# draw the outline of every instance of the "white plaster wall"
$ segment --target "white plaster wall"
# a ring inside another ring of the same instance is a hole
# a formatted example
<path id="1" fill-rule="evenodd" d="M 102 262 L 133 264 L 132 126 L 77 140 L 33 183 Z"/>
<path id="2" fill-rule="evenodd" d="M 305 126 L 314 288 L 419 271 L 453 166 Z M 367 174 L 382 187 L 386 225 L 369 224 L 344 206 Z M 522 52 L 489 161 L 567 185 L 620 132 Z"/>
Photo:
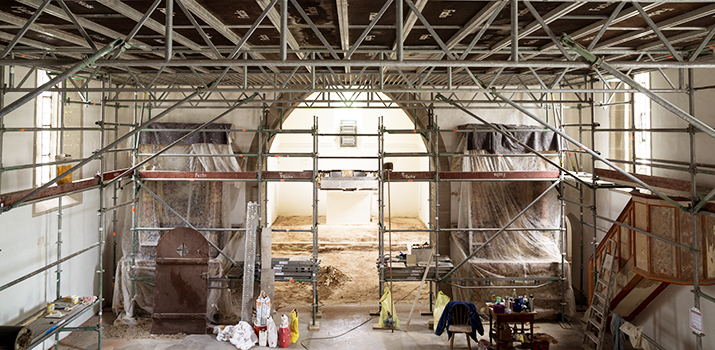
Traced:
<path id="1" fill-rule="evenodd" d="M 379 117 L 383 116 L 383 123 L 386 129 L 414 129 L 414 125 L 400 109 L 377 109 L 363 110 L 356 108 L 345 108 L 319 109 L 296 109 L 283 124 L 283 129 L 308 129 L 313 126 L 314 116 L 318 116 L 318 128 L 321 133 L 338 133 L 341 120 L 357 120 L 358 133 L 378 133 Z M 312 215 L 312 185 L 308 183 L 285 183 L 269 183 L 269 198 L 273 198 L 273 204 L 269 204 L 269 218 L 274 218 L 279 215 Z M 391 188 L 392 204 L 392 215 L 402 217 L 417 217 L 428 223 L 429 207 L 427 201 L 428 195 L 428 183 L 393 183 Z M 378 137 L 357 137 L 357 147 L 339 147 L 339 136 L 320 136 L 319 141 L 319 156 L 378 156 Z M 385 134 L 385 152 L 402 153 L 426 152 L 424 142 L 418 134 L 403 135 Z M 281 134 L 276 136 L 271 148 L 271 153 L 292 152 L 312 152 L 312 135 Z M 376 171 L 379 166 L 378 159 L 320 159 L 318 165 L 319 170 L 335 170 L 344 169 Z M 312 169 L 312 160 L 308 158 L 277 157 L 268 159 L 268 170 L 299 171 Z M 428 171 L 428 160 L 424 157 L 387 157 L 384 162 L 393 162 L 395 171 Z M 326 215 L 326 191 L 319 191 L 319 215 Z"/>
<path id="2" fill-rule="evenodd" d="M 371 219 L 372 199 L 372 193 L 364 191 L 349 192 L 335 191 L 329 191 L 327 194 L 326 223 L 329 225 L 342 225 L 369 224 Z"/>
<path id="3" fill-rule="evenodd" d="M 689 326 L 689 316 L 690 310 L 693 306 L 693 299 L 692 286 L 670 285 L 634 320 L 633 324 L 644 327 L 642 331 L 666 349 L 675 350 L 690 350 L 696 348 L 695 338 Z M 710 339 L 715 333 L 715 304 L 701 298 L 701 306 L 700 310 L 703 316 L 703 330 L 706 335 L 702 341 L 704 350 L 715 350 L 715 343 Z M 715 295 L 715 286 L 703 286 L 702 291 L 709 295 Z"/>
<path id="4" fill-rule="evenodd" d="M 694 338 L 688 326 L 689 311 L 693 304 L 692 286 L 683 286 L 671 285 L 657 298 L 632 323 L 644 327 L 644 332 L 668 349 L 694 349 Z M 690 152 L 689 135 L 680 133 L 652 133 L 652 158 L 689 162 Z M 614 220 L 631 197 L 623 192 L 614 190 L 598 190 L 596 199 L 598 214 Z M 715 126 L 715 111 L 712 107 L 712 102 L 715 98 L 715 91 L 711 89 L 696 91 L 694 116 L 709 125 Z M 688 123 L 651 101 L 652 128 L 686 128 Z M 695 152 L 697 161 L 711 164 L 715 163 L 715 157 L 711 151 L 715 146 L 715 140 L 702 133 L 697 133 L 695 137 Z M 707 336 L 715 336 L 715 306 L 702 298 L 701 304 Z M 715 74 L 712 70 L 696 69 L 694 73 L 694 87 L 712 85 Z M 679 179 L 689 181 L 691 176 L 686 172 L 664 169 L 652 168 L 652 175 Z M 594 230 L 586 225 L 583 236 L 585 264 L 593 253 L 593 241 Z M 601 152 L 605 157 L 609 157 L 609 133 L 596 133 L 594 150 Z M 687 94 L 663 93 L 659 94 L 685 111 L 689 111 Z M 596 107 L 595 121 L 599 123 L 601 128 L 609 128 L 608 107 Z M 657 71 L 651 74 L 651 89 L 671 88 L 664 77 Z M 698 184 L 712 187 L 715 183 L 715 177 L 701 174 L 697 178 Z M 580 258 L 575 255 L 573 274 L 575 287 L 579 284 L 579 276 Z M 573 109 L 566 112 L 567 123 L 578 123 L 578 109 Z M 679 80 L 678 70 L 664 70 L 668 77 L 677 84 Z M 579 218 L 579 207 L 568 203 L 565 210 Z M 578 191 L 568 188 L 566 194 L 567 199 L 578 201 Z M 582 123 L 591 123 L 590 109 L 582 110 Z M 584 190 L 584 203 L 589 206 L 592 202 L 592 190 Z M 584 209 L 584 221 L 592 225 L 593 221 L 590 210 Z M 583 132 L 583 143 L 591 148 L 590 132 Z M 703 343 L 703 349 L 715 349 L 715 345 L 705 337 Z M 584 157 L 584 171 L 591 172 L 590 157 Z M 567 132 L 573 137 L 578 138 L 578 128 L 568 128 Z M 579 250 L 579 238 L 574 236 L 574 254 Z M 596 241 L 600 242 L 605 233 L 596 230 Z M 598 225 L 606 230 L 610 227 L 607 222 L 599 221 Z M 705 293 L 711 294 L 715 292 L 714 287 L 704 287 Z M 603 94 L 596 94 L 595 98 L 598 103 L 603 100 Z M 608 168 L 603 163 L 597 162 L 595 167 Z M 588 276 L 587 269 L 583 274 L 586 280 Z M 689 84 L 686 75 L 684 83 Z M 587 280 L 582 283 L 587 288 Z"/>
<path id="5" fill-rule="evenodd" d="M 56 212 L 33 217 L 33 205 L 25 205 L 0 215 L 0 226 L 2 230 L 0 237 L 0 286 L 55 261 L 57 254 L 57 233 L 58 217 Z M 51 268 L 0 292 L 0 296 L 5 302 L 0 303 L 0 324 L 7 325 L 17 323 L 56 298 L 56 268 Z M 61 254 L 67 256 L 98 242 L 98 223 L 99 194 L 97 190 L 83 192 L 81 205 L 64 209 Z M 62 271 L 60 291 L 62 295 L 96 295 L 98 291 L 98 248 L 95 248 L 62 264 Z M 34 136 L 32 132 L 13 133 L 5 133 L 2 150 L 3 167 L 34 163 Z M 33 171 L 29 170 L 9 171 L 2 174 L 2 193 L 28 189 L 33 187 Z M 31 101 L 5 117 L 4 122 L 6 127 L 34 127 L 35 104 Z M 85 132 L 83 149 L 86 157 L 99 147 L 99 132 Z M 84 126 L 93 126 L 99 117 L 99 107 L 86 107 L 84 113 Z M 83 177 L 91 177 L 99 168 L 98 162 L 92 162 L 82 172 Z M 18 93 L 9 93 L 4 96 L 6 105 L 24 94 Z M 28 70 L 16 67 L 16 83 Z M 77 326 L 92 316 L 90 312 L 72 324 Z M 35 82 L 34 75 L 22 87 L 34 87 Z M 111 286 L 111 273 L 106 273 L 105 278 Z M 6 81 L 9 76 L 6 69 Z M 69 96 L 76 101 L 76 96 Z M 90 98 L 98 97 L 90 94 Z"/>

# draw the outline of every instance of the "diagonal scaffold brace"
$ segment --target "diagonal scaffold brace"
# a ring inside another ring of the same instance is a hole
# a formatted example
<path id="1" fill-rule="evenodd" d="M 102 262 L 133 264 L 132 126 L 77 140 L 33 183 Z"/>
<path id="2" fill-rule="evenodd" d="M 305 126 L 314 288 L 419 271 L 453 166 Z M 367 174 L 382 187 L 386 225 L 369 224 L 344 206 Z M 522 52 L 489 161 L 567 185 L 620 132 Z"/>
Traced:
<path id="1" fill-rule="evenodd" d="M 33 99 L 45 91 L 53 87 L 86 67 L 93 67 L 96 61 L 110 53 L 116 50 L 124 51 L 131 46 L 121 39 L 116 39 L 100 50 L 88 57 L 83 59 L 70 68 L 41 86 L 28 93 L 0 110 L 0 121 L 5 116 Z"/>

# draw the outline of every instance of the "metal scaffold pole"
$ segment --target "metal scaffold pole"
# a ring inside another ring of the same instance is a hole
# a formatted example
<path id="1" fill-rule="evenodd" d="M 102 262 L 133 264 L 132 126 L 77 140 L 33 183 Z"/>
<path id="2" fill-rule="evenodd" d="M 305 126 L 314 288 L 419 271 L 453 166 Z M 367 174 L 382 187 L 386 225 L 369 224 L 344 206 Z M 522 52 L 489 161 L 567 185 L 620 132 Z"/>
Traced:
<path id="1" fill-rule="evenodd" d="M 378 127 L 378 207 L 379 211 L 378 244 L 378 272 L 379 282 L 378 299 L 381 297 L 384 290 L 385 282 L 385 278 L 384 269 L 385 265 L 384 252 L 384 234 L 385 230 L 384 225 L 384 186 L 385 182 L 384 177 L 384 133 L 383 116 L 379 116 Z"/>
<path id="2" fill-rule="evenodd" d="M 104 262 L 105 224 L 105 193 L 106 189 L 101 185 L 104 177 L 104 173 L 106 169 L 105 155 L 101 156 L 100 160 L 99 173 L 100 185 L 99 190 L 99 204 L 98 217 L 99 221 L 98 234 L 99 243 L 98 252 L 97 270 L 98 278 L 98 289 L 97 302 L 99 306 L 97 324 L 96 328 L 98 337 L 98 349 L 102 349 L 103 317 L 104 300 L 103 295 Z M 105 108 L 100 108 L 100 122 L 101 128 L 99 140 L 100 149 L 103 149 L 105 144 L 105 129 L 104 125 L 106 117 Z M 100 97 L 103 102 L 104 99 L 104 92 Z M 102 85 L 104 88 L 104 81 Z"/>
<path id="3" fill-rule="evenodd" d="M 312 238 L 312 260 L 313 267 L 312 284 L 313 290 L 312 319 L 312 326 L 311 330 L 318 330 L 318 324 L 316 320 L 319 310 L 318 311 L 319 304 L 318 285 L 319 267 L 318 252 L 319 238 L 318 234 L 319 222 L 318 211 L 319 199 L 318 192 L 319 188 L 318 157 L 319 146 L 318 129 L 318 116 L 314 116 L 314 122 L 312 130 L 312 146 L 313 151 L 312 160 L 312 209 L 313 213 Z"/>
<path id="4" fill-rule="evenodd" d="M 597 188 L 597 179 L 595 174 L 596 164 L 596 158 L 591 155 L 591 168 L 592 178 L 591 186 L 592 202 L 591 211 L 593 222 L 593 231 L 591 243 L 592 254 L 594 257 L 597 250 L 598 241 L 597 238 Z M 591 149 L 596 149 L 595 138 L 596 121 L 595 118 L 595 94 L 591 93 L 588 100 L 590 108 L 591 133 L 590 133 Z M 597 278 L 597 270 L 594 266 L 591 285 L 595 285 Z M 590 83 L 592 88 L 594 84 L 593 79 Z"/>
<path id="5" fill-rule="evenodd" d="M 63 131 L 60 129 L 64 128 L 64 114 L 65 112 L 64 93 L 59 93 L 59 99 L 58 126 L 59 128 L 57 142 L 57 154 L 64 154 L 63 139 Z M 62 257 L 62 238 L 63 216 L 63 198 L 61 195 L 58 199 L 57 214 L 57 261 L 60 261 Z M 56 292 L 55 299 L 58 300 L 61 298 L 61 274 L 62 276 L 61 264 L 58 264 L 56 271 Z M 59 339 L 60 341 L 59 333 L 55 333 L 55 348 L 59 348 Z M 63 81 L 59 83 L 64 86 L 67 82 Z M 102 253 L 100 248 L 99 256 L 101 257 Z"/>
<path id="6" fill-rule="evenodd" d="M 698 220 L 699 216 L 697 211 L 691 213 L 692 231 L 692 245 L 693 267 L 693 302 L 694 308 L 700 310 L 700 262 L 699 264 L 701 251 L 699 247 Z M 696 154 L 695 127 L 691 124 L 689 130 L 690 156 L 691 205 L 691 208 L 696 208 L 700 199 L 697 192 L 697 173 Z M 695 115 L 694 76 L 692 69 L 688 69 L 688 91 L 689 111 L 690 115 Z M 702 335 L 694 332 L 696 342 L 696 350 L 703 350 Z"/>

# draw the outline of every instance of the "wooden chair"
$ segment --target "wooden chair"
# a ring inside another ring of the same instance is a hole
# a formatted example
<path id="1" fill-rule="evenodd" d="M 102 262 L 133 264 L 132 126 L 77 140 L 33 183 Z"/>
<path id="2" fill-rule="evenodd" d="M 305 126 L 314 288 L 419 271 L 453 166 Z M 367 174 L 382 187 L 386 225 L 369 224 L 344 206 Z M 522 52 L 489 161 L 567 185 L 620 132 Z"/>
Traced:
<path id="1" fill-rule="evenodd" d="M 451 333 L 450 344 L 450 350 L 454 349 L 453 348 L 454 338 L 456 337 L 456 333 L 465 333 L 467 341 L 468 349 L 471 350 L 470 337 L 471 332 L 472 334 L 472 326 L 469 321 L 467 313 L 467 307 L 464 305 L 458 304 L 460 305 L 456 305 L 450 310 L 452 322 L 447 329 Z"/>

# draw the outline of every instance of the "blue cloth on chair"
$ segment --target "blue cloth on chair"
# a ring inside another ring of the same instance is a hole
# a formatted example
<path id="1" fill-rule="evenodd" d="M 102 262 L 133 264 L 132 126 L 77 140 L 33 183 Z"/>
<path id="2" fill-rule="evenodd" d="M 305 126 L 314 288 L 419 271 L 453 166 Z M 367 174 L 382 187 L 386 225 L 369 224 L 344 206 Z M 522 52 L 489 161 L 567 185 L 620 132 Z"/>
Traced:
<path id="1" fill-rule="evenodd" d="M 476 308 L 474 304 L 470 302 L 450 301 L 446 306 L 435 329 L 435 334 L 440 335 L 447 329 L 448 338 L 452 336 L 452 335 L 448 328 L 454 321 L 454 313 L 452 311 L 456 305 L 464 305 L 467 310 L 467 316 L 473 331 L 469 335 L 473 340 L 477 341 L 476 331 L 478 331 L 480 335 L 484 334 L 483 326 Z"/>
<path id="2" fill-rule="evenodd" d="M 612 313 L 612 318 L 610 328 L 611 326 L 611 331 L 613 335 L 613 350 L 625 350 L 625 344 L 624 335 L 620 329 L 620 326 L 625 322 L 623 318 L 619 315 L 615 313 Z"/>

